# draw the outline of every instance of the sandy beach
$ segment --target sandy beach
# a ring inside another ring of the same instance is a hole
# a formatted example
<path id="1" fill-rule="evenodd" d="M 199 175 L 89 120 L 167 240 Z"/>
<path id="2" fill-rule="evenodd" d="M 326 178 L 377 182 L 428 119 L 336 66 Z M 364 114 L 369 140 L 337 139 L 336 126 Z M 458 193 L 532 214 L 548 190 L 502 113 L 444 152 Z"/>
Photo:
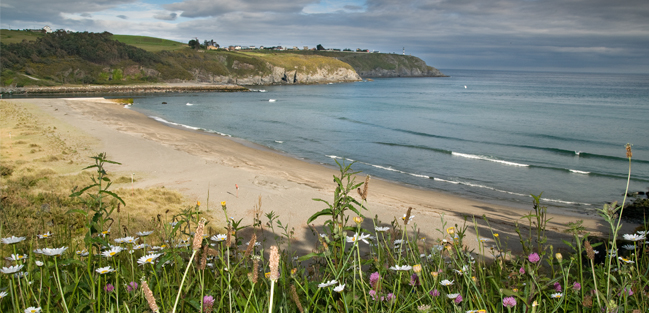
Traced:
<path id="1" fill-rule="evenodd" d="M 253 209 L 261 196 L 263 213 L 275 212 L 283 223 L 295 228 L 296 242 L 292 245 L 299 250 L 310 252 L 314 238 L 305 222 L 311 215 L 326 207 L 323 203 L 311 200 L 317 198 L 332 201 L 335 186 L 331 176 L 338 174 L 337 169 L 308 162 L 280 154 L 260 146 L 213 134 L 170 127 L 114 102 L 98 98 L 76 98 L 72 99 L 31 99 L 7 100 L 20 105 L 33 105 L 51 117 L 78 130 L 78 135 L 94 138 L 91 149 L 97 152 L 107 152 L 110 159 L 120 162 L 122 166 L 110 166 L 107 170 L 129 176 L 133 173 L 136 178 L 135 188 L 163 187 L 179 191 L 191 201 L 200 201 L 202 209 L 207 209 L 209 192 L 209 214 L 213 221 L 222 223 L 224 218 L 220 206 L 220 201 L 226 201 L 230 214 L 237 219 L 243 218 L 243 224 L 251 224 L 253 216 Z M 493 230 L 504 239 L 509 238 L 510 248 L 516 250 L 520 246 L 514 227 L 516 222 L 526 226 L 527 220 L 520 218 L 530 211 L 515 208 L 485 203 L 443 193 L 409 187 L 375 178 L 369 183 L 368 209 L 362 213 L 367 217 L 364 226 L 368 229 L 373 229 L 371 220 L 376 214 L 384 227 L 396 218 L 400 222 L 409 207 L 413 207 L 414 224 L 424 238 L 435 239 L 442 238 L 442 214 L 448 227 L 455 224 L 462 225 L 466 216 L 469 225 L 467 245 L 478 250 L 471 218 L 477 219 L 481 236 L 492 237 L 482 215 L 487 217 Z M 606 235 L 607 226 L 595 216 L 551 214 L 547 235 L 555 240 L 565 237 L 564 231 L 569 221 L 584 220 L 584 225 L 591 235 Z M 624 230 L 631 231 L 636 225 L 626 223 Z M 314 224 L 319 227 L 325 219 L 317 219 Z M 361 173 L 357 181 L 363 181 L 366 177 Z"/>

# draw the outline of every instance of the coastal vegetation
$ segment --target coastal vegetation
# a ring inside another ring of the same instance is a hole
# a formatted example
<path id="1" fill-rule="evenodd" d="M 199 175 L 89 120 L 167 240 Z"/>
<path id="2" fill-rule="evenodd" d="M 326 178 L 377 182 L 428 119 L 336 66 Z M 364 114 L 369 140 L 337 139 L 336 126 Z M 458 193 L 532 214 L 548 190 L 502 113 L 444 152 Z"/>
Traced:
<path id="1" fill-rule="evenodd" d="M 70 129 L 43 121 L 29 109 L 0 100 L 2 140 L 0 231 L 0 256 L 6 260 L 0 272 L 0 312 L 10 312 L 208 312 L 646 312 L 649 308 L 649 255 L 646 243 L 647 224 L 632 234 L 619 234 L 623 206 L 607 205 L 598 210 L 608 230 L 608 237 L 590 237 L 578 220 L 568 226 L 570 239 L 561 244 L 549 244 L 546 232 L 550 219 L 536 196 L 530 211 L 515 227 L 520 239 L 515 248 L 495 231 L 481 231 L 474 219 L 451 225 L 443 222 L 431 237 L 419 233 L 417 213 L 411 208 L 384 222 L 372 216 L 366 200 L 373 195 L 370 178 L 357 182 L 360 173 L 352 171 L 353 164 L 339 164 L 339 173 L 333 177 L 334 191 L 329 199 L 318 199 L 325 207 L 305 221 L 311 226 L 314 244 L 306 252 L 295 248 L 294 225 L 287 225 L 275 212 L 265 212 L 261 201 L 250 204 L 254 217 L 250 225 L 244 225 L 241 218 L 222 199 L 211 199 L 211 203 L 188 203 L 179 193 L 161 188 L 142 190 L 128 188 L 132 177 L 108 171 L 107 164 L 118 170 L 120 161 L 110 159 L 110 154 L 96 152 L 90 138 L 74 142 L 65 137 Z M 469 251 L 467 242 L 478 240 L 478 249 Z M 3 140 L 10 131 L 11 140 Z"/>
<path id="2" fill-rule="evenodd" d="M 47 34 L 25 31 L 2 30 L 2 41 L 0 45 L 0 85 L 8 87 L 73 85 L 84 84 L 117 85 L 168 82 L 192 82 L 258 84 L 311 83 L 338 81 L 353 81 L 361 79 L 355 72 L 387 71 L 399 75 L 425 76 L 436 71 L 416 57 L 395 55 L 359 53 L 358 55 L 311 51 L 272 51 L 258 50 L 250 51 L 196 50 L 178 42 L 143 36 L 114 35 L 110 33 L 76 33 L 60 30 Z M 297 71 L 292 80 L 285 76 L 292 71 Z"/>

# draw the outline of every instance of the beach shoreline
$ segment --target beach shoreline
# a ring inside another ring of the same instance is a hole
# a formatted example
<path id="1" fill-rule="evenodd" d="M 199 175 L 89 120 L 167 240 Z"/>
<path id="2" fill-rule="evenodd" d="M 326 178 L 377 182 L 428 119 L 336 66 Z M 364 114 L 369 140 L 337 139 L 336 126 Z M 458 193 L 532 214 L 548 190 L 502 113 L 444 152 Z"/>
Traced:
<path id="1" fill-rule="evenodd" d="M 70 98 L 66 99 L 17 99 L 7 100 L 17 103 L 31 103 L 53 118 L 69 123 L 98 141 L 102 152 L 107 152 L 110 159 L 120 162 L 122 166 L 110 166 L 109 171 L 137 174 L 136 188 L 162 187 L 178 190 L 192 200 L 207 204 L 209 194 L 211 211 L 207 212 L 210 218 L 223 222 L 223 213 L 218 210 L 220 201 L 226 201 L 230 215 L 243 219 L 243 225 L 252 224 L 253 208 L 261 196 L 263 212 L 275 212 L 283 223 L 295 228 L 295 238 L 304 244 L 297 246 L 307 252 L 313 239 L 306 221 L 314 213 L 325 208 L 324 204 L 311 199 L 332 200 L 334 187 L 331 177 L 339 172 L 334 168 L 301 160 L 269 149 L 260 149 L 223 136 L 171 127 L 125 107 L 102 98 Z M 528 222 L 520 217 L 529 213 L 533 206 L 527 210 L 473 200 L 449 194 L 404 185 L 380 179 L 372 179 L 369 184 L 368 211 L 363 212 L 368 218 L 363 226 L 368 229 L 374 229 L 370 219 L 377 215 L 383 227 L 393 221 L 401 222 L 400 217 L 412 206 L 414 218 L 413 223 L 425 238 L 442 239 L 445 227 L 463 224 L 465 216 L 468 220 L 468 238 L 476 237 L 471 218 L 475 217 L 481 237 L 491 237 L 491 231 L 514 243 L 519 241 L 513 225 L 517 222 L 523 226 Z M 564 238 L 568 222 L 583 220 L 587 231 L 595 236 L 605 234 L 608 228 L 600 217 L 557 214 L 553 212 L 548 215 L 552 219 L 548 224 L 548 235 L 555 243 Z M 478 245 L 474 238 L 465 241 L 469 249 L 477 249 Z M 625 230 L 630 231 L 636 225 L 625 223 Z M 313 223 L 317 226 L 321 225 L 324 219 L 320 218 Z M 361 173 L 356 182 L 362 182 L 366 177 Z M 489 220 L 489 225 L 481 218 L 484 214 Z M 442 224 L 442 214 L 447 225 Z"/>

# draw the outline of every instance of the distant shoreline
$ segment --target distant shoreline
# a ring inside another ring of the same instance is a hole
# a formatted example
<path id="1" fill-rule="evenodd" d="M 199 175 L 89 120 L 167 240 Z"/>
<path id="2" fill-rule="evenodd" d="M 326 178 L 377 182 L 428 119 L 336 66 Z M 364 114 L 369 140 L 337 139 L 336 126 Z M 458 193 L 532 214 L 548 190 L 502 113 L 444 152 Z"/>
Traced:
<path id="1" fill-rule="evenodd" d="M 159 85 L 99 85 L 77 86 L 59 86 L 37 87 L 4 87 L 0 88 L 0 93 L 12 95 L 45 94 L 74 94 L 83 93 L 87 94 L 126 93 L 172 93 L 195 92 L 236 92 L 249 91 L 248 88 L 238 85 L 222 85 L 200 84 L 163 84 Z"/>

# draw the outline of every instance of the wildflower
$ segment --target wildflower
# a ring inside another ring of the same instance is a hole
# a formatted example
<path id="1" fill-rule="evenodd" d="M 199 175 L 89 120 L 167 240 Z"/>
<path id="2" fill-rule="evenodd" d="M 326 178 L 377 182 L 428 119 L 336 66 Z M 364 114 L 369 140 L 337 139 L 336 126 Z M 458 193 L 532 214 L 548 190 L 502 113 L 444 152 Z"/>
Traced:
<path id="1" fill-rule="evenodd" d="M 104 290 L 104 291 L 109 293 L 113 291 L 114 291 L 115 287 L 111 284 L 109 283 L 105 285 Z"/>
<path id="2" fill-rule="evenodd" d="M 376 300 L 376 291 L 372 289 L 372 290 L 369 291 L 369 294 L 372 299 L 372 300 Z"/>
<path id="3" fill-rule="evenodd" d="M 29 257 L 25 254 L 22 255 L 18 254 L 11 254 L 11 256 L 6 258 L 9 261 L 17 261 L 22 260 L 27 258 Z"/>
<path id="4" fill-rule="evenodd" d="M 432 271 L 434 272 L 431 272 L 431 274 L 435 280 L 436 280 L 439 274 L 440 273 L 436 271 Z"/>
<path id="5" fill-rule="evenodd" d="M 110 234 L 110 227 L 108 230 L 104 231 L 103 231 L 99 234 L 103 237 L 106 237 L 106 235 Z"/>
<path id="6" fill-rule="evenodd" d="M 212 236 L 210 239 L 213 241 L 219 242 L 222 241 L 226 240 L 227 236 L 226 234 L 217 234 L 219 235 Z"/>
<path id="7" fill-rule="evenodd" d="M 557 299 L 562 297 L 563 295 L 563 293 L 554 293 L 549 297 Z"/>
<path id="8" fill-rule="evenodd" d="M 512 307 L 516 306 L 517 303 L 514 297 L 512 296 L 508 297 L 505 297 L 502 301 L 503 306 L 504 306 L 508 308 L 512 308 Z"/>
<path id="9" fill-rule="evenodd" d="M 80 256 L 84 257 L 89 255 L 89 252 L 88 251 L 84 249 L 85 250 L 77 251 L 76 250 L 76 254 Z"/>
<path id="10" fill-rule="evenodd" d="M 345 284 L 341 284 L 343 285 L 339 285 L 333 289 L 335 292 L 339 292 L 339 293 L 343 291 L 345 286 Z"/>
<path id="11" fill-rule="evenodd" d="M 122 248 L 117 246 L 112 246 L 110 250 L 105 251 L 101 253 L 103 256 L 108 258 L 113 256 L 122 251 L 123 250 Z"/>
<path id="12" fill-rule="evenodd" d="M 413 271 L 417 274 L 418 274 L 422 271 L 422 267 L 421 264 L 417 264 L 413 266 Z"/>
<path id="13" fill-rule="evenodd" d="M 525 270 L 522 266 L 519 270 L 519 272 L 522 276 L 523 275 L 525 274 Z"/>
<path id="14" fill-rule="evenodd" d="M 161 253 L 157 254 L 151 254 L 143 256 L 138 259 L 137 263 L 142 265 L 147 264 L 151 264 L 155 263 L 155 260 L 163 254 Z"/>
<path id="15" fill-rule="evenodd" d="M 36 260 L 35 263 L 36 265 L 40 267 L 44 265 L 44 263 L 40 261 Z"/>
<path id="16" fill-rule="evenodd" d="M 629 288 L 625 287 L 618 295 L 628 294 L 628 296 L 632 296 L 634 294 L 631 288 Z"/>
<path id="17" fill-rule="evenodd" d="M 139 240 L 139 237 L 137 237 L 127 236 L 127 237 L 115 239 L 114 241 L 118 243 L 128 243 L 132 244 Z"/>
<path id="18" fill-rule="evenodd" d="M 483 243 L 490 241 L 491 241 L 491 239 L 483 237 L 478 237 L 477 240 L 478 242 Z"/>
<path id="19" fill-rule="evenodd" d="M 377 272 L 375 272 L 370 275 L 369 282 L 372 289 L 374 289 L 378 282 L 380 278 L 380 274 Z"/>
<path id="20" fill-rule="evenodd" d="M 276 246 L 271 246 L 270 253 L 270 263 L 269 265 L 271 274 L 270 276 L 270 280 L 275 281 L 277 281 L 279 277 L 279 256 L 278 247 Z"/>
<path id="21" fill-rule="evenodd" d="M 402 218 L 403 222 L 404 220 L 404 225 L 407 225 L 413 218 L 414 220 L 414 215 L 411 215 L 412 207 L 409 207 L 407 212 Z"/>
<path id="22" fill-rule="evenodd" d="M 384 232 L 389 230 L 391 228 L 389 227 L 385 226 L 387 227 L 375 227 L 375 231 L 378 232 Z"/>
<path id="23" fill-rule="evenodd" d="M 32 253 L 37 254 L 43 254 L 43 253 L 42 249 L 36 249 L 32 251 L 34 252 Z"/>
<path id="24" fill-rule="evenodd" d="M 444 280 L 443 280 L 439 283 L 444 286 L 448 286 L 453 285 L 454 281 Z"/>
<path id="25" fill-rule="evenodd" d="M 572 287 L 573 290 L 578 291 L 581 289 L 581 284 L 578 282 L 574 282 L 573 286 Z"/>
<path id="26" fill-rule="evenodd" d="M 634 250 L 637 248 L 633 245 L 629 244 L 625 245 L 624 245 L 621 247 L 627 250 Z"/>
<path id="27" fill-rule="evenodd" d="M 17 243 L 25 240 L 27 238 L 25 237 L 20 237 L 10 236 L 12 237 L 2 238 L 1 240 L 3 244 L 7 244 L 8 245 Z"/>
<path id="28" fill-rule="evenodd" d="M 154 232 L 152 231 L 145 231 L 141 232 L 137 232 L 136 235 L 140 237 L 145 237 L 152 234 Z"/>
<path id="29" fill-rule="evenodd" d="M 50 231 L 46 232 L 48 233 L 42 234 L 37 235 L 39 239 L 44 239 L 51 238 L 53 236 Z"/>
<path id="30" fill-rule="evenodd" d="M 462 296 L 460 295 L 459 295 L 455 298 L 454 302 L 457 304 L 461 303 L 463 300 Z"/>
<path id="31" fill-rule="evenodd" d="M 554 287 L 555 291 L 560 292 L 562 291 L 562 288 L 559 282 L 555 282 L 554 285 Z"/>
<path id="32" fill-rule="evenodd" d="M 369 244 L 369 241 L 368 243 L 367 238 L 371 235 L 367 234 L 360 234 L 356 233 L 353 237 L 347 237 L 347 242 L 354 243 L 360 240 L 361 241 L 366 242 L 364 243 Z"/>
<path id="33" fill-rule="evenodd" d="M 138 245 L 137 245 L 133 247 L 132 246 L 132 250 L 137 250 L 142 249 L 148 246 L 147 244 L 140 244 Z"/>
<path id="34" fill-rule="evenodd" d="M 587 296 L 589 295 L 585 296 L 583 302 L 582 301 L 583 306 L 587 308 L 591 308 L 593 304 L 592 300 L 592 296 Z"/>
<path id="35" fill-rule="evenodd" d="M 129 283 L 126 287 L 128 292 L 133 292 L 137 290 L 138 286 L 138 284 L 137 283 L 132 281 L 132 282 Z"/>
<path id="36" fill-rule="evenodd" d="M 418 275 L 415 273 L 414 272 L 411 276 L 410 280 L 409 285 L 415 287 L 415 286 L 419 286 L 421 285 L 419 279 Z"/>
<path id="37" fill-rule="evenodd" d="M 498 236 L 499 238 L 499 234 L 498 233 L 494 233 L 493 236 L 497 238 Z"/>
<path id="38" fill-rule="evenodd" d="M 538 263 L 536 262 L 540 261 L 540 259 L 539 255 L 536 253 L 532 253 L 528 256 L 528 260 L 532 263 Z"/>
<path id="39" fill-rule="evenodd" d="M 323 288 L 332 286 L 338 283 L 338 281 L 334 280 L 332 280 L 328 282 L 324 282 L 318 285 L 319 288 Z"/>
<path id="40" fill-rule="evenodd" d="M 448 227 L 450 228 L 446 228 L 448 229 L 446 230 L 449 235 L 453 236 L 455 233 L 455 228 L 453 227 Z"/>
<path id="41" fill-rule="evenodd" d="M 359 225 L 363 222 L 363 218 L 359 216 L 357 216 L 353 218 L 353 221 L 358 225 Z"/>
<path id="42" fill-rule="evenodd" d="M 628 264 L 632 264 L 636 262 L 633 261 L 622 257 L 618 257 L 618 259 Z"/>
<path id="43" fill-rule="evenodd" d="M 12 266 L 8 267 L 3 267 L 0 271 L 5 274 L 10 274 L 15 273 L 21 270 L 21 269 L 25 266 L 21 264 L 21 265 Z"/>
<path id="44" fill-rule="evenodd" d="M 210 296 L 208 295 L 203 297 L 203 308 L 204 312 L 209 313 L 212 311 L 215 300 L 213 296 Z"/>
<path id="45" fill-rule="evenodd" d="M 115 271 L 109 266 L 105 267 L 104 267 L 96 269 L 96 272 L 100 274 L 104 274 L 109 273 Z"/>
<path id="46" fill-rule="evenodd" d="M 395 300 L 396 298 L 396 297 L 393 293 L 389 293 L 386 298 L 387 301 L 391 301 L 390 302 Z"/>
<path id="47" fill-rule="evenodd" d="M 26 313 L 37 313 L 41 312 L 41 308 L 39 307 L 29 307 L 23 311 Z"/>
<path id="48" fill-rule="evenodd" d="M 154 312 L 158 312 L 159 308 L 156 303 L 153 293 L 150 289 L 146 281 L 142 281 L 142 288 L 146 299 L 149 305 L 150 309 Z"/>
<path id="49" fill-rule="evenodd" d="M 42 254 L 50 256 L 59 256 L 65 251 L 69 248 L 67 247 L 60 247 L 62 248 L 50 249 L 51 248 L 46 248 L 42 249 Z"/>
<path id="50" fill-rule="evenodd" d="M 1 299 L 7 296 L 8 294 L 9 293 L 2 291 L 4 292 L 0 292 L 0 299 Z"/>
<path id="51" fill-rule="evenodd" d="M 226 205 L 226 201 L 222 201 L 221 204 L 224 208 Z"/>
<path id="52" fill-rule="evenodd" d="M 560 253 L 556 253 L 555 256 L 557 259 L 557 260 L 562 261 L 562 254 Z"/>
<path id="53" fill-rule="evenodd" d="M 459 296 L 461 295 L 458 293 L 454 293 L 452 294 L 447 294 L 447 297 L 450 299 L 455 299 Z"/>
<path id="54" fill-rule="evenodd" d="M 398 240 L 394 240 L 394 245 L 396 246 L 402 244 L 403 240 L 401 239 L 396 239 Z"/>
<path id="55" fill-rule="evenodd" d="M 440 292 L 436 289 L 434 289 L 428 293 L 430 294 L 430 295 L 434 297 L 436 297 L 440 296 Z"/>
<path id="56" fill-rule="evenodd" d="M 408 271 L 412 269 L 412 266 L 406 265 L 400 266 L 396 265 L 389 268 L 392 270 L 399 271 Z"/>
<path id="57" fill-rule="evenodd" d="M 417 307 L 418 311 L 422 311 L 426 312 L 430 310 L 431 308 L 431 306 L 429 305 L 421 305 Z"/>

